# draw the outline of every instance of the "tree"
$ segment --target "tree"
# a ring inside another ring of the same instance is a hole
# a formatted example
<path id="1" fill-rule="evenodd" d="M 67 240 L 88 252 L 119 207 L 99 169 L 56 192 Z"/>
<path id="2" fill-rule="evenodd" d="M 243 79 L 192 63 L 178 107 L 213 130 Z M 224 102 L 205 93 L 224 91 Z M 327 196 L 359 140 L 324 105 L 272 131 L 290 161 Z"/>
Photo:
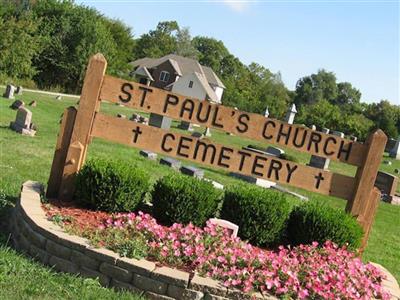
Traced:
<path id="1" fill-rule="evenodd" d="M 297 122 L 305 124 L 308 126 L 315 125 L 320 127 L 324 127 L 336 130 L 340 130 L 340 122 L 342 118 L 341 112 L 338 106 L 333 105 L 328 101 L 323 99 L 311 105 L 304 105 L 300 107 L 299 112 L 297 118 Z"/>
<path id="2" fill-rule="evenodd" d="M 134 53 L 136 58 L 140 58 L 147 57 L 157 58 L 176 52 L 177 48 L 177 42 L 176 38 L 174 34 L 179 31 L 179 27 L 176 21 L 167 21 L 163 22 L 159 22 L 155 30 L 151 30 L 148 34 L 144 34 L 136 41 L 136 45 L 134 49 Z"/>
<path id="3" fill-rule="evenodd" d="M 228 62 L 233 62 L 234 56 L 230 54 L 226 47 L 224 45 L 222 41 L 219 41 L 213 38 L 198 36 L 194 38 L 192 42 L 194 46 L 199 52 L 199 60 L 200 64 L 207 66 L 211 68 L 218 74 L 224 75 L 223 69 L 225 64 L 226 69 Z"/>
<path id="4" fill-rule="evenodd" d="M 299 107 L 304 104 L 313 104 L 318 102 L 322 100 L 326 100 L 330 102 L 334 102 L 338 95 L 338 88 L 336 82 L 336 77 L 334 73 L 321 69 L 317 74 L 313 74 L 309 76 L 304 77 L 299 80 L 296 85 L 296 89 L 295 104 Z"/>
<path id="5" fill-rule="evenodd" d="M 176 51 L 175 53 L 178 55 L 194 59 L 197 59 L 199 55 L 199 51 L 195 48 L 192 42 L 192 40 L 188 26 L 183 28 L 179 29 L 178 30 L 176 37 L 177 42 Z"/>
<path id="6" fill-rule="evenodd" d="M 20 13 L 18 17 L 10 15 L 6 16 L 6 11 L 0 19 L 0 54 L 0 74 L 3 76 L 15 79 L 30 79 L 38 72 L 32 62 L 32 61 L 38 54 L 42 46 L 42 41 L 40 37 L 36 37 L 36 34 L 40 20 L 36 19 L 31 13 L 27 12 Z"/>
<path id="7" fill-rule="evenodd" d="M 367 106 L 367 108 L 364 113 L 364 115 L 375 123 L 375 128 L 379 128 L 383 130 L 388 136 L 394 138 L 398 138 L 400 131 L 399 125 L 400 121 L 399 122 L 400 112 L 400 106 L 396 105 L 391 105 L 389 101 L 385 100 L 382 100 L 378 103 L 373 103 Z"/>

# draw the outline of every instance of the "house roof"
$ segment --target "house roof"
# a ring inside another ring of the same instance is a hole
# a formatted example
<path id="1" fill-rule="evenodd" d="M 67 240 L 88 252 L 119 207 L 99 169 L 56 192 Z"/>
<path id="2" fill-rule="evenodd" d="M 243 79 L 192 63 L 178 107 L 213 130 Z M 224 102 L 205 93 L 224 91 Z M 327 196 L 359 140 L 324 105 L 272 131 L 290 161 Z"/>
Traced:
<path id="1" fill-rule="evenodd" d="M 154 80 L 147 68 L 143 66 L 142 66 L 138 68 L 134 71 L 134 74 L 136 74 L 147 78 L 152 81 L 154 81 Z"/>
<path id="2" fill-rule="evenodd" d="M 157 59 L 155 58 L 145 58 L 139 59 L 130 63 L 133 68 L 144 66 L 149 69 L 153 68 L 168 60 L 174 68 L 178 75 L 182 76 L 188 73 L 198 73 L 204 76 L 209 84 L 223 88 L 225 88 L 222 82 L 214 72 L 211 68 L 204 66 L 200 65 L 198 61 L 190 58 L 188 58 L 173 54 L 170 54 L 163 57 Z"/>
<path id="3" fill-rule="evenodd" d="M 212 102 L 220 103 L 220 101 L 212 88 L 211 88 L 209 83 L 208 83 L 206 78 L 202 74 L 195 72 L 194 74 L 198 79 L 201 85 Z"/>

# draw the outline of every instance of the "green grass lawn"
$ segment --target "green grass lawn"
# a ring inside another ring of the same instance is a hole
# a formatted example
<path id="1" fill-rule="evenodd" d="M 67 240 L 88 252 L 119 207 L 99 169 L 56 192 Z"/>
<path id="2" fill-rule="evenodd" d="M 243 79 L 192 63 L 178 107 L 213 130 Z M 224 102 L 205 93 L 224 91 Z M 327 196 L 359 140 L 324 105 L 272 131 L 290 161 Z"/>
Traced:
<path id="1" fill-rule="evenodd" d="M 65 98 L 61 101 L 56 101 L 54 96 L 25 92 L 22 96 L 16 97 L 28 103 L 33 100 L 37 100 L 37 107 L 29 108 L 33 113 L 33 122 L 38 126 L 38 132 L 34 138 L 23 136 L 8 129 L 9 122 L 15 119 L 16 112 L 7 107 L 13 102 L 11 100 L 0 97 L 0 149 L 1 153 L 0 168 L 0 195 L 0 205 L 8 202 L 13 203 L 17 198 L 19 194 L 21 183 L 27 180 L 33 180 L 47 183 L 54 151 L 61 115 L 65 108 L 75 104 L 78 100 Z M 363 257 L 366 261 L 370 260 L 382 264 L 400 281 L 400 207 L 381 203 L 378 210 L 375 223 L 371 233 L 368 246 Z M 172 172 L 168 167 L 160 166 L 157 162 L 149 161 L 139 155 L 139 150 L 97 139 L 89 147 L 88 158 L 102 157 L 124 159 L 127 164 L 143 167 L 152 175 L 153 180 Z M 223 144 L 228 144 L 234 147 L 240 147 L 252 144 L 266 147 L 267 144 L 228 135 L 213 129 L 211 139 Z M 228 176 L 225 172 L 209 168 L 204 168 L 206 177 L 224 184 L 236 183 L 236 179 Z M 334 197 L 324 196 L 298 189 L 292 189 L 311 198 L 322 198 L 328 205 L 344 209 L 345 201 Z M 130 116 L 133 110 L 105 103 L 101 105 L 103 112 L 113 115 L 120 113 Z M 348 165 L 331 161 L 330 167 L 332 171 L 349 175 L 355 175 L 355 167 Z M 382 164 L 381 169 L 392 174 L 395 168 L 400 168 L 400 162 L 386 157 L 384 158 L 393 162 L 391 166 Z M 296 152 L 286 148 L 287 153 L 296 156 L 301 163 L 307 163 L 311 157 L 307 154 Z M 4 245 L 0 254 L 0 259 L 18 255 Z M 15 273 L 16 277 L 15 281 L 24 280 L 26 275 L 22 270 L 16 269 Z M 33 267 L 38 266 L 19 256 L 18 260 Z M 9 272 L 0 265 L 0 278 Z M 176 128 L 178 122 L 173 122 L 173 130 L 182 131 Z M 0 89 L 1 95 L 4 89 Z M 203 129 L 195 127 L 199 131 Z M 45 298 L 47 294 L 43 294 Z"/>

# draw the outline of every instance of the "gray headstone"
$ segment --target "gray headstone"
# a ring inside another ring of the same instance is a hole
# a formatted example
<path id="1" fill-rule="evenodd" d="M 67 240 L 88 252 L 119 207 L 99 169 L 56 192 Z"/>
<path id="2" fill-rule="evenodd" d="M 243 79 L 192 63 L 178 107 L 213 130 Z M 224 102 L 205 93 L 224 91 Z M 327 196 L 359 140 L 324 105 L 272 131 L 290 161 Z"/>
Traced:
<path id="1" fill-rule="evenodd" d="M 350 138 L 350 140 L 355 142 L 359 139 L 355 136 L 351 135 Z"/>
<path id="2" fill-rule="evenodd" d="M 391 199 L 395 194 L 398 182 L 398 178 L 395 176 L 391 174 L 384 172 L 379 171 L 376 178 L 375 185 L 381 192 L 384 197 L 382 198 L 387 201 L 391 202 Z"/>
<path id="3" fill-rule="evenodd" d="M 329 167 L 330 161 L 331 160 L 323 157 L 312 155 L 310 159 L 309 166 L 317 168 L 327 170 Z"/>
<path id="4" fill-rule="evenodd" d="M 34 107 L 38 106 L 37 105 L 37 102 L 35 101 L 31 101 L 29 104 L 29 106 Z"/>
<path id="5" fill-rule="evenodd" d="M 190 135 L 193 137 L 198 138 L 200 139 L 204 137 L 204 135 L 202 133 L 198 132 L 194 132 Z"/>
<path id="6" fill-rule="evenodd" d="M 331 129 L 326 128 L 322 128 L 321 131 L 322 132 L 328 134 L 329 134 L 330 130 Z"/>
<path id="7" fill-rule="evenodd" d="M 16 88 L 13 85 L 9 84 L 6 86 L 6 90 L 4 94 L 3 93 L 3 97 L 10 99 L 13 99 L 14 97 L 14 93 Z"/>
<path id="8" fill-rule="evenodd" d="M 149 125 L 151 126 L 160 128 L 168 130 L 171 126 L 171 118 L 165 117 L 161 115 L 153 113 L 150 114 Z"/>
<path id="9" fill-rule="evenodd" d="M 193 127 L 191 123 L 184 121 L 180 121 L 182 122 L 178 125 L 178 129 L 179 128 L 183 130 L 193 131 Z"/>
<path id="10" fill-rule="evenodd" d="M 230 176 L 247 182 L 256 184 L 257 185 L 264 188 L 269 188 L 276 185 L 276 183 L 268 180 L 263 179 L 250 176 L 239 173 L 231 172 L 230 171 L 229 176 Z"/>
<path id="11" fill-rule="evenodd" d="M 385 150 L 384 151 L 388 153 L 390 153 L 393 148 L 395 147 L 396 143 L 397 140 L 392 138 L 389 138 L 385 146 Z"/>
<path id="12" fill-rule="evenodd" d="M 183 174 L 187 175 L 201 179 L 204 177 L 204 170 L 197 168 L 193 166 L 182 166 L 180 169 L 180 170 Z"/>
<path id="13" fill-rule="evenodd" d="M 311 125 L 310 129 L 314 131 L 318 130 L 317 129 L 316 125 Z"/>
<path id="14" fill-rule="evenodd" d="M 18 109 L 15 121 L 10 123 L 10 128 L 15 131 L 23 134 L 26 135 L 34 136 L 36 132 L 35 128 L 36 126 L 33 127 L 31 122 L 32 118 L 32 112 L 22 106 Z"/>
<path id="15" fill-rule="evenodd" d="M 163 158 L 160 160 L 160 164 L 168 166 L 176 170 L 179 170 L 181 166 L 181 162 L 178 160 L 171 158 L 165 157 L 167 158 Z"/>
<path id="16" fill-rule="evenodd" d="M 344 136 L 346 135 L 342 132 L 338 131 L 332 131 L 331 134 L 338 136 L 342 138 L 346 137 Z"/>
<path id="17" fill-rule="evenodd" d="M 58 95 L 58 97 L 57 95 L 55 99 L 57 100 L 61 100 L 62 99 L 61 95 Z"/>
<path id="18" fill-rule="evenodd" d="M 18 95 L 22 95 L 23 90 L 22 86 L 17 86 L 16 89 L 16 94 Z"/>
<path id="19" fill-rule="evenodd" d="M 138 153 L 141 153 L 139 154 L 151 160 L 156 160 L 157 158 L 157 153 L 155 153 L 150 151 L 144 150 L 142 150 Z"/>
<path id="20" fill-rule="evenodd" d="M 119 118 L 126 119 L 127 118 L 126 115 L 118 113 L 117 116 Z"/>
<path id="21" fill-rule="evenodd" d="M 15 110 L 19 109 L 19 108 L 24 106 L 26 104 L 21 100 L 15 100 L 10 106 L 10 108 Z"/>
<path id="22" fill-rule="evenodd" d="M 285 154 L 284 150 L 281 149 L 276 147 L 270 146 L 266 149 L 266 153 L 269 155 L 272 155 L 278 157 L 279 157 L 284 154 Z"/>
<path id="23" fill-rule="evenodd" d="M 389 156 L 398 160 L 400 160 L 400 140 L 397 140 L 395 145 L 392 149 L 389 154 Z"/>

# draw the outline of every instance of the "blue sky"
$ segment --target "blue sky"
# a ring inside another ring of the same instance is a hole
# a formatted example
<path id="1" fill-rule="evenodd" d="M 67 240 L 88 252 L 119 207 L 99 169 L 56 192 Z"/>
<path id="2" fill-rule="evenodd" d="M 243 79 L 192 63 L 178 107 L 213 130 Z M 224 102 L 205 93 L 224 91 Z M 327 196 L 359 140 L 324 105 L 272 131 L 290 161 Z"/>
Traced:
<path id="1" fill-rule="evenodd" d="M 192 36 L 199 35 L 212 37 L 222 40 L 231 53 L 247 64 L 254 61 L 276 72 L 280 71 L 284 82 L 289 89 L 294 89 L 298 79 L 316 72 L 321 68 L 334 72 L 339 81 L 349 81 L 362 92 L 362 101 L 371 102 L 387 99 L 396 104 L 400 104 L 399 18 L 400 10 L 399 0 L 364 1 L 320 0 L 259 1 L 225 0 L 218 1 L 210 0 L 169 1 L 155 0 L 122 0 L 120 1 L 76 1 L 97 9 L 106 16 L 121 19 L 132 28 L 135 37 L 154 29 L 159 21 L 176 20 L 180 26 L 189 26 Z"/>

